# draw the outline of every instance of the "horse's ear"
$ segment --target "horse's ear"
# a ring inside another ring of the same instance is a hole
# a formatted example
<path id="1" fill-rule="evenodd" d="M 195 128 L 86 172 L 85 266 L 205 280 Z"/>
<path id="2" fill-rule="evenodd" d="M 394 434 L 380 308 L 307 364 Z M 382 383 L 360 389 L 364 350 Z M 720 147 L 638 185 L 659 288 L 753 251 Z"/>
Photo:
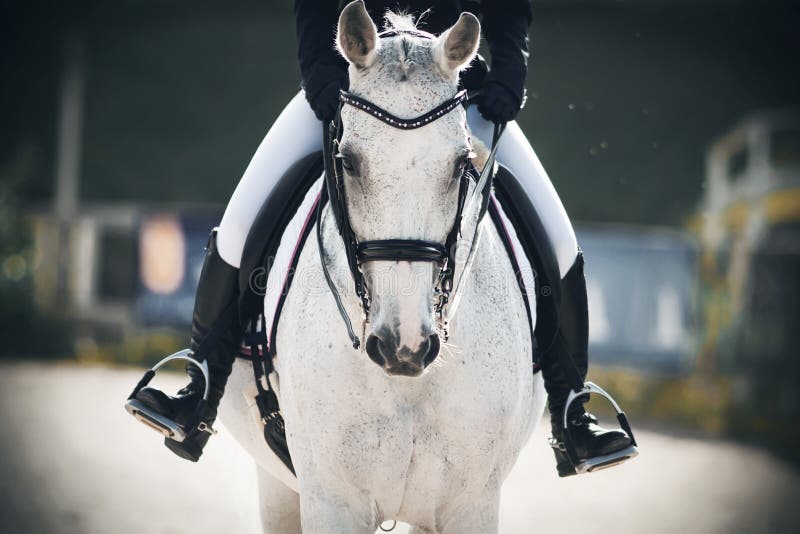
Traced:
<path id="1" fill-rule="evenodd" d="M 438 37 L 434 49 L 434 59 L 444 73 L 453 75 L 467 66 L 477 53 L 480 39 L 480 24 L 477 18 L 470 13 L 463 12 L 455 24 Z"/>
<path id="2" fill-rule="evenodd" d="M 366 10 L 362 0 L 354 0 L 345 7 L 339 17 L 336 42 L 338 49 L 348 62 L 360 69 L 368 68 L 374 62 L 379 44 L 377 29 Z"/>

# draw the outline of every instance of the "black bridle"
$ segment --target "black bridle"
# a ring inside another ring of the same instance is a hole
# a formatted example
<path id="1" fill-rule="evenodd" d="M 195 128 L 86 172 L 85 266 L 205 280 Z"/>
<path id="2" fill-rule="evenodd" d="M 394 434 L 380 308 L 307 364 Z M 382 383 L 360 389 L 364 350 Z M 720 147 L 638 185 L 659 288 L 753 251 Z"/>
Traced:
<path id="1" fill-rule="evenodd" d="M 453 224 L 444 243 L 410 239 L 394 239 L 358 241 L 352 230 L 347 209 L 342 160 L 338 153 L 339 142 L 342 136 L 341 111 L 344 105 L 352 106 L 393 127 L 404 130 L 416 129 L 429 124 L 468 102 L 470 97 L 465 89 L 448 100 L 422 115 L 408 119 L 398 117 L 363 98 L 346 91 L 340 91 L 340 104 L 335 118 L 326 129 L 326 140 L 324 144 L 325 184 L 317 215 L 317 238 L 323 271 L 330 290 L 334 297 L 354 348 L 358 349 L 362 342 L 354 332 L 351 321 L 328 270 L 322 242 L 322 208 L 326 199 L 330 204 L 346 253 L 347 262 L 356 292 L 361 301 L 365 322 L 370 308 L 370 295 L 360 268 L 362 264 L 372 261 L 434 262 L 441 267 L 435 287 L 437 299 L 434 310 L 445 338 L 447 322 L 445 309 L 451 298 L 456 259 L 456 244 L 460 234 L 462 218 L 469 189 L 473 167 L 466 168 L 460 179 L 457 208 Z M 473 255 L 480 221 L 487 209 L 498 142 L 505 125 L 496 123 L 490 155 L 477 179 L 474 195 L 480 195 L 481 204 L 469 257 Z M 389 37 L 402 32 L 383 32 L 380 37 Z"/>

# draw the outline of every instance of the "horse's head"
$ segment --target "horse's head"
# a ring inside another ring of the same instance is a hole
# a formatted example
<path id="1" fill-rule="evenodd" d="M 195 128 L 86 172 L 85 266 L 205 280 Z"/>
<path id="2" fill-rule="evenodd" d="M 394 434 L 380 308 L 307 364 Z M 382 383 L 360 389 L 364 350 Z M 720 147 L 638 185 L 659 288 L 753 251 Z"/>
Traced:
<path id="1" fill-rule="evenodd" d="M 427 125 L 408 131 L 395 128 L 351 106 L 344 106 L 341 115 L 343 134 L 338 148 L 344 170 L 347 207 L 354 234 L 359 241 L 399 239 L 444 243 L 456 217 L 460 179 L 472 153 L 464 108 L 460 106 Z M 463 13 L 455 25 L 438 37 L 401 33 L 381 39 L 362 2 L 354 1 L 342 11 L 338 24 L 337 47 L 349 63 L 350 91 L 400 118 L 413 118 L 431 110 L 456 95 L 459 73 L 473 58 L 479 45 L 480 27 L 478 20 L 471 14 Z M 390 374 L 416 376 L 437 357 L 440 342 L 434 318 L 434 291 L 440 265 L 424 261 L 371 261 L 361 266 L 372 300 L 369 318 L 372 330 L 366 341 L 366 352 Z M 410 18 L 388 14 L 387 19 L 395 30 L 414 29 Z"/>

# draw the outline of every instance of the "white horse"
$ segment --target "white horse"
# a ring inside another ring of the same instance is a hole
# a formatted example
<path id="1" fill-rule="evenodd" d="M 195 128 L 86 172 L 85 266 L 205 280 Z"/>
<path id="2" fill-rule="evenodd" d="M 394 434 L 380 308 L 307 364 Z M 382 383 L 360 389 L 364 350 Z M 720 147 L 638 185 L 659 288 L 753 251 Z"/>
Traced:
<path id="1" fill-rule="evenodd" d="M 487 216 L 482 225 L 472 268 L 461 282 L 462 261 L 454 283 L 463 285 L 457 314 L 450 318 L 449 337 L 435 363 L 426 367 L 431 337 L 438 335 L 433 310 L 436 265 L 430 262 L 376 261 L 361 266 L 373 300 L 365 332 L 381 346 L 382 366 L 351 346 L 333 297 L 322 280 L 321 259 L 313 237 L 301 252 L 292 288 L 287 295 L 277 333 L 276 379 L 297 481 L 279 467 L 263 440 L 262 427 L 253 404 L 255 391 L 250 363 L 237 361 L 221 406 L 222 422 L 257 462 L 263 528 L 266 533 L 372 533 L 386 519 L 413 524 L 416 533 L 497 533 L 501 486 L 541 416 L 546 396 L 540 374 L 533 375 L 529 322 L 512 266 L 497 230 Z M 443 242 L 455 218 L 459 179 L 466 153 L 486 154 L 486 148 L 471 145 L 463 106 L 420 129 L 399 131 L 354 107 L 342 109 L 343 136 L 339 148 L 344 159 L 348 216 L 356 236 L 362 240 L 413 239 Z M 339 18 L 337 46 L 349 63 L 350 91 L 400 117 L 417 117 L 453 97 L 457 90 L 458 72 L 471 62 L 479 43 L 480 27 L 477 18 L 464 13 L 453 27 L 434 40 L 407 34 L 381 38 L 361 2 L 352 2 Z M 330 210 L 324 211 L 322 226 L 325 259 L 351 318 L 361 317 L 361 303 L 352 290 L 343 246 Z M 460 249 L 469 250 L 478 208 L 474 203 L 464 217 Z M 411 24 L 396 16 L 395 25 Z"/>

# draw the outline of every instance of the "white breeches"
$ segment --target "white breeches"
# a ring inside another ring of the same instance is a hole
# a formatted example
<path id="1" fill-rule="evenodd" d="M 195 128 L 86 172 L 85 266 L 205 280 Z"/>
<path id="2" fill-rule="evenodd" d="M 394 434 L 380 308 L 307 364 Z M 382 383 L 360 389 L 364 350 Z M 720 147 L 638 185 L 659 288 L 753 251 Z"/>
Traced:
<path id="1" fill-rule="evenodd" d="M 301 91 L 289 103 L 277 119 L 258 148 L 234 192 L 219 225 L 217 244 L 220 255 L 230 265 L 239 268 L 246 238 L 268 192 L 289 167 L 304 156 L 321 149 L 323 134 L 322 123 L 316 118 Z M 578 252 L 576 236 L 566 212 L 548 176 L 517 122 L 510 122 L 502 136 L 496 159 L 515 174 L 527 192 L 541 219 L 557 257 L 562 278 L 573 264 Z M 468 122 L 473 134 L 490 147 L 493 125 L 480 115 L 476 106 L 471 106 L 467 111 Z"/>

